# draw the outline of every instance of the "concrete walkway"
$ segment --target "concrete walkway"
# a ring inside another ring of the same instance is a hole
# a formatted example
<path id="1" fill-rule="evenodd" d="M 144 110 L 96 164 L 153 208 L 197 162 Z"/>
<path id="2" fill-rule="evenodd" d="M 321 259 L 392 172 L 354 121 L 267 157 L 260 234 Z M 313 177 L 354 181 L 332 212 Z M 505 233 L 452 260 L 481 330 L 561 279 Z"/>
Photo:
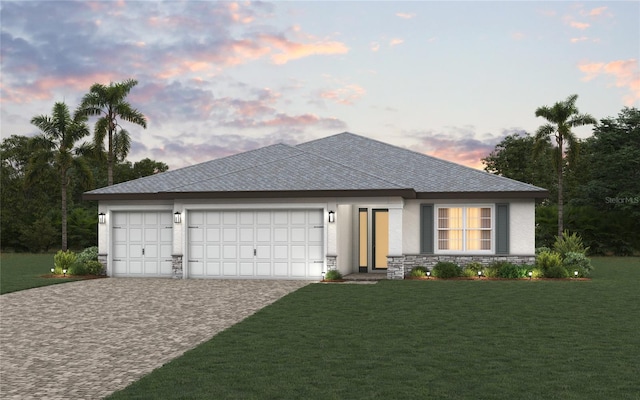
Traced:
<path id="1" fill-rule="evenodd" d="M 26 290 L 0 296 L 0 399 L 98 399 L 124 387 L 283 296 L 309 283 L 301 281 L 208 280 L 139 279 L 110 278 L 82 281 Z"/>

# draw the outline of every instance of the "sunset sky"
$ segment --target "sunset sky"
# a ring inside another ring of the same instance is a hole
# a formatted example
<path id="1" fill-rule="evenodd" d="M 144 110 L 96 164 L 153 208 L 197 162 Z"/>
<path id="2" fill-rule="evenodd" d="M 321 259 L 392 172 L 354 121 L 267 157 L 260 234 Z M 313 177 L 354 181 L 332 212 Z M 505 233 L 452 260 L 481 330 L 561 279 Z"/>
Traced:
<path id="1" fill-rule="evenodd" d="M 29 119 L 36 115 L 49 114 L 55 101 L 65 101 L 72 110 L 94 82 L 106 84 L 134 77 L 139 82 L 127 99 L 148 118 L 148 129 L 122 122 L 132 135 L 131 161 L 148 157 L 168 164 L 172 169 L 280 142 L 294 144 L 347 131 L 481 169 L 481 161 L 504 136 L 519 131 L 533 132 L 545 121 L 534 116 L 535 109 L 578 93 L 578 108 L 598 119 L 616 115 L 625 106 L 640 107 L 640 1 L 617 2 L 486 2 L 382 2 L 372 1 L 294 2 L 130 1 L 0 1 L 1 42 L 0 125 L 2 136 L 37 134 Z M 580 137 L 589 136 L 591 128 L 577 130 Z"/>

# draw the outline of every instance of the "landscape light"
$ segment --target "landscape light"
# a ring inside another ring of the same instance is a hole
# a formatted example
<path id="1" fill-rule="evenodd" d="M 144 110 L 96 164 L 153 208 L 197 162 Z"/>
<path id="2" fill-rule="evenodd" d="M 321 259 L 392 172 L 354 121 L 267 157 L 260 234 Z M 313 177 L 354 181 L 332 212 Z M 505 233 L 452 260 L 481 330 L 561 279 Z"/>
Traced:
<path id="1" fill-rule="evenodd" d="M 579 273 L 578 272 L 576 269 L 574 272 L 574 277 L 577 278 Z"/>
<path id="2" fill-rule="evenodd" d="M 63 271 L 63 275 L 66 276 L 67 270 L 68 269 L 65 269 L 61 270 Z"/>
<path id="3" fill-rule="evenodd" d="M 54 271 L 54 268 L 51 268 L 51 272 L 53 275 Z"/>
<path id="4" fill-rule="evenodd" d="M 426 273 L 427 277 L 427 279 L 429 279 L 431 274 L 431 271 L 427 271 Z"/>
<path id="5" fill-rule="evenodd" d="M 322 272 L 321 274 L 322 278 L 323 282 L 325 278 L 325 272 Z"/>
<path id="6" fill-rule="evenodd" d="M 532 278 L 533 272 L 531 271 L 529 271 L 528 274 L 530 281 Z"/>
<path id="7" fill-rule="evenodd" d="M 478 272 L 478 277 L 481 278 L 482 276 L 482 272 L 480 269 Z"/>

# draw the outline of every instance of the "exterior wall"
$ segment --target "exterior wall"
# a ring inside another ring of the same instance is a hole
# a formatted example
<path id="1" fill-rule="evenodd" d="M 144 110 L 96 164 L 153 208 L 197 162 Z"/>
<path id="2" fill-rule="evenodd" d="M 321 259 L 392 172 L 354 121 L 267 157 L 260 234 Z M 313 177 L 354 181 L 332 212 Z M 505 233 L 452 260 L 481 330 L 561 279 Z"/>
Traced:
<path id="1" fill-rule="evenodd" d="M 512 201 L 510 204 L 510 253 L 518 255 L 531 255 L 535 254 L 535 201 Z"/>

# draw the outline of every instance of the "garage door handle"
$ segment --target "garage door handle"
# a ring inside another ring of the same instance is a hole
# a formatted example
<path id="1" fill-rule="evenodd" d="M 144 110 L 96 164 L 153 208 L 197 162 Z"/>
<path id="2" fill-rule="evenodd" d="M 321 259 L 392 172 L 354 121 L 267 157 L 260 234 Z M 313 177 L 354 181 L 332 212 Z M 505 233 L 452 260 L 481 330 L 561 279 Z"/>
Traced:
<path id="1" fill-rule="evenodd" d="M 324 261 L 320 260 L 318 261 L 313 261 L 313 263 L 324 263 Z"/>
<path id="2" fill-rule="evenodd" d="M 254 254 L 252 255 L 257 256 L 257 251 L 255 248 L 253 251 Z"/>
<path id="3" fill-rule="evenodd" d="M 188 262 L 200 262 L 200 260 L 188 260 Z"/>

